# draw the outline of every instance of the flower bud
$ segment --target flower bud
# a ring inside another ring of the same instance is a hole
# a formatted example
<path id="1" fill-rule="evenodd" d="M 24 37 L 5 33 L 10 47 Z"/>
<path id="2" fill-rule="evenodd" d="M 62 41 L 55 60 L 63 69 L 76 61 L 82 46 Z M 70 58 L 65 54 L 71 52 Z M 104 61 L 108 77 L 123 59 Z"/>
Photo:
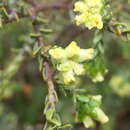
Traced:
<path id="1" fill-rule="evenodd" d="M 75 3 L 74 7 L 74 11 L 78 11 L 82 13 L 87 11 L 87 9 L 86 11 L 87 7 L 84 3 L 84 2 L 79 1 Z"/>
<path id="2" fill-rule="evenodd" d="M 92 99 L 96 100 L 97 102 L 101 102 L 102 96 L 100 95 L 95 95 L 97 96 L 92 96 Z"/>
<path id="3" fill-rule="evenodd" d="M 73 66 L 73 62 L 69 61 L 67 61 L 62 63 L 58 65 L 57 64 L 57 69 L 60 71 L 67 71 L 72 70 Z"/>
<path id="4" fill-rule="evenodd" d="M 85 128 L 89 128 L 94 126 L 95 124 L 93 120 L 90 118 L 92 117 L 86 116 L 84 120 L 83 119 L 83 123 L 85 127 Z"/>
<path id="5" fill-rule="evenodd" d="M 76 81 L 76 79 L 73 71 L 71 70 L 69 71 L 63 72 L 59 72 L 59 73 L 56 77 L 56 78 L 58 82 L 59 83 L 67 85 L 71 83 L 72 82 Z"/>
<path id="6" fill-rule="evenodd" d="M 67 71 L 69 72 L 64 72 L 63 75 L 63 80 L 65 84 L 68 84 L 75 81 L 76 80 L 74 75 L 73 71 Z"/>
<path id="7" fill-rule="evenodd" d="M 87 6 L 92 7 L 96 7 L 101 8 L 102 6 L 102 0 L 85 0 L 85 1 L 87 5 Z"/>
<path id="8" fill-rule="evenodd" d="M 96 76 L 96 77 L 93 78 L 93 82 L 100 82 L 104 81 L 104 77 L 103 76 L 99 71 Z"/>
<path id="9" fill-rule="evenodd" d="M 104 124 L 105 123 L 109 121 L 109 119 L 101 109 L 97 107 L 98 108 L 93 109 L 96 111 L 97 117 L 96 115 L 96 120 L 97 120 Z"/>
<path id="10" fill-rule="evenodd" d="M 71 58 L 78 55 L 80 50 L 79 46 L 77 46 L 77 43 L 73 41 L 65 48 L 65 51 L 68 58 Z"/>
<path id="11" fill-rule="evenodd" d="M 73 66 L 74 71 L 77 75 L 81 75 L 84 74 L 85 71 L 82 64 L 74 63 Z"/>
<path id="12" fill-rule="evenodd" d="M 77 61 L 79 62 L 83 62 L 83 61 L 92 59 L 94 55 L 94 49 L 90 48 L 91 49 L 80 49 L 79 56 L 78 54 Z"/>
<path id="13" fill-rule="evenodd" d="M 59 47 L 55 48 L 51 49 L 50 48 L 49 53 L 53 59 L 57 60 L 61 60 L 65 59 L 65 54 L 64 49 L 63 49 Z"/>

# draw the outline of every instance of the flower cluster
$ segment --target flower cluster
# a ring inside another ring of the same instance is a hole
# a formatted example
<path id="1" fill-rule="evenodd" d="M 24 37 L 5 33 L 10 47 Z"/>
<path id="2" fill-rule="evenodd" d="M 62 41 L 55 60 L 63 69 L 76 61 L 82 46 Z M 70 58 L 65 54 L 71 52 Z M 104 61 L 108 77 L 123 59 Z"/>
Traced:
<path id="1" fill-rule="evenodd" d="M 77 14 L 76 17 L 76 24 L 78 25 L 85 24 L 86 27 L 90 29 L 94 28 L 92 27 L 97 27 L 98 29 L 102 29 L 103 27 L 103 23 L 102 18 L 101 11 L 103 7 L 103 0 L 84 0 L 76 2 L 74 6 L 74 10 L 75 12 L 79 12 L 78 16 Z"/>
<path id="2" fill-rule="evenodd" d="M 121 97 L 130 97 L 130 84 L 129 79 L 128 81 L 126 77 L 126 80 L 124 75 L 114 75 L 110 81 L 110 85 L 114 92 Z"/>
<path id="3" fill-rule="evenodd" d="M 101 95 L 92 96 L 92 95 L 85 96 L 83 95 L 77 95 L 77 111 L 78 109 L 77 116 L 77 121 L 79 122 L 83 122 L 86 128 L 89 128 L 94 126 L 95 124 L 93 120 L 93 119 L 98 121 L 102 123 L 104 123 L 108 122 L 109 119 L 108 118 L 105 113 L 104 113 L 100 107 L 101 103 L 101 99 L 102 99 Z"/>
<path id="4" fill-rule="evenodd" d="M 94 54 L 94 49 L 90 48 L 91 49 L 81 49 L 78 45 L 77 47 L 77 43 L 73 41 L 74 42 L 72 42 L 64 49 L 60 47 L 58 47 L 56 46 L 49 50 L 49 55 L 51 56 L 52 62 L 54 66 L 54 68 L 55 66 L 57 71 L 58 69 L 58 75 L 57 73 L 56 78 L 58 82 L 59 83 L 67 85 L 71 83 L 76 81 L 76 77 L 80 75 L 83 75 L 85 71 L 84 68 L 83 63 L 84 61 L 92 59 Z"/>

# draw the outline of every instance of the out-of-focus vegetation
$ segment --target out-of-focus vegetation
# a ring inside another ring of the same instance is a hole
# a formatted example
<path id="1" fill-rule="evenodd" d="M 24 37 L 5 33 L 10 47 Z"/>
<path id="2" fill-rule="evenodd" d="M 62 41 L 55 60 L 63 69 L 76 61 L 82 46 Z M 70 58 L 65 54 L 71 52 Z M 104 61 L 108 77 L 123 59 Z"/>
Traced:
<path id="1" fill-rule="evenodd" d="M 86 75 L 79 77 L 74 77 L 75 79 L 76 85 L 70 85 L 73 90 L 77 85 L 76 90 L 82 88 L 79 93 L 83 93 L 88 94 L 88 98 L 80 95 L 76 96 L 77 108 L 80 108 L 75 112 L 75 107 L 71 91 L 66 85 L 55 83 L 55 87 L 59 100 L 59 102 L 56 108 L 61 120 L 65 124 L 73 124 L 73 130 L 87 130 L 81 122 L 81 119 L 86 126 L 91 125 L 93 126 L 93 121 L 97 120 L 94 128 L 89 128 L 88 130 L 130 130 L 130 60 L 130 3 L 126 0 L 107 0 L 110 6 L 107 13 L 112 13 L 112 18 L 108 20 L 108 18 L 104 19 L 103 31 L 97 31 L 96 28 L 89 30 L 83 26 L 76 26 L 74 21 L 75 13 L 73 10 L 74 1 L 70 0 L 60 0 L 61 4 L 66 4 L 62 7 L 44 7 L 50 5 L 59 3 L 59 1 L 51 0 L 39 0 L 32 2 L 34 0 L 2 0 L 0 3 L 0 22 L 2 27 L 0 29 L 0 130 L 42 130 L 46 121 L 45 116 L 47 116 L 44 110 L 48 101 L 46 97 L 48 90 L 47 79 L 43 80 L 44 75 L 43 72 L 47 73 L 45 69 L 41 74 L 43 60 L 39 62 L 39 60 L 42 56 L 37 54 L 40 49 L 36 44 L 37 42 L 37 38 L 36 34 L 38 34 L 36 21 L 26 13 L 27 10 L 35 9 L 36 7 L 40 10 L 37 15 L 44 21 L 44 25 L 39 25 L 43 27 L 40 32 L 43 36 L 43 41 L 46 46 L 43 50 L 45 59 L 48 58 L 46 51 L 56 45 L 64 48 L 72 41 L 76 41 L 81 48 L 94 48 L 97 52 L 93 61 L 87 61 L 87 64 L 83 63 Z M 102 109 L 109 118 L 109 122 L 102 125 L 98 122 L 102 122 L 102 117 L 96 118 L 91 114 L 93 114 L 89 108 L 90 102 L 94 102 L 92 108 L 95 107 L 97 111 Z M 102 95 L 102 106 L 99 100 L 96 102 L 92 95 Z M 8 23 L 8 20 L 6 12 L 12 12 L 10 19 L 15 19 Z M 61 65 L 61 63 L 53 59 L 53 65 Z M 85 122 L 84 117 L 86 113 L 91 117 L 86 118 L 87 122 L 86 125 Z M 25 12 L 24 14 L 27 17 L 23 17 L 20 13 L 21 10 Z M 44 6 L 43 10 L 39 9 L 43 4 Z M 3 6 L 7 10 L 3 13 Z M 69 127 L 65 127 L 64 130 L 69 130 Z M 77 69 L 82 69 L 79 65 Z M 14 16 L 13 12 L 17 12 Z M 64 77 L 59 76 L 58 79 Z M 68 75 L 65 77 L 70 79 Z M 55 94 L 52 98 L 56 98 Z M 52 69 L 58 68 L 57 66 Z M 48 128 L 47 130 L 52 130 Z M 96 82 L 101 81 L 103 82 Z"/>

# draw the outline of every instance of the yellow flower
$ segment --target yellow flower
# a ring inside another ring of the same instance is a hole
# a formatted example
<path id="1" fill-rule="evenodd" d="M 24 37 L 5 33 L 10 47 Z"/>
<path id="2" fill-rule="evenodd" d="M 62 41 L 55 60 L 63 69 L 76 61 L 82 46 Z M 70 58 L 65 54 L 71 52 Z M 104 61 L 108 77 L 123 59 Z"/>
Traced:
<path id="1" fill-rule="evenodd" d="M 57 60 L 61 60 L 65 58 L 65 54 L 64 49 L 63 49 L 59 47 L 55 48 L 51 49 L 50 48 L 49 53 L 52 58 Z"/>
<path id="2" fill-rule="evenodd" d="M 74 62 L 73 64 L 73 68 L 74 72 L 78 75 L 80 75 L 84 74 L 85 71 L 82 64 L 79 64 Z"/>
<path id="3" fill-rule="evenodd" d="M 122 76 L 118 75 L 117 76 L 113 76 L 111 80 L 110 79 L 110 84 L 113 88 L 117 88 L 114 86 L 121 86 L 119 85 L 123 84 L 124 80 Z"/>
<path id="4" fill-rule="evenodd" d="M 88 22 L 84 23 L 86 24 L 84 25 L 90 29 L 94 28 L 92 27 L 97 27 L 98 29 L 102 29 L 103 28 L 103 24 L 101 15 L 97 14 L 96 14 L 94 15 L 93 15 L 88 18 Z"/>
<path id="5" fill-rule="evenodd" d="M 65 85 L 66 84 L 67 85 L 72 82 L 76 81 L 75 76 L 73 70 L 69 70 L 71 71 L 64 72 L 62 73 L 63 79 L 62 79 Z"/>
<path id="6" fill-rule="evenodd" d="M 86 2 L 87 6 L 92 7 L 96 7 L 101 8 L 102 6 L 102 0 L 85 0 L 85 4 Z"/>
<path id="7" fill-rule="evenodd" d="M 81 62 L 92 59 L 94 55 L 94 49 L 92 48 L 88 49 L 80 49 L 78 57 L 77 56 L 76 61 Z"/>
<path id="8" fill-rule="evenodd" d="M 106 123 L 110 120 L 109 119 L 103 111 L 98 107 L 94 109 L 97 115 L 96 120 L 100 121 L 102 124 Z"/>
<path id="9" fill-rule="evenodd" d="M 66 61 L 62 63 L 58 65 L 57 64 L 57 69 L 60 71 L 67 71 L 72 70 L 73 66 L 73 62 L 71 61 Z"/>
<path id="10" fill-rule="evenodd" d="M 85 127 L 85 128 L 89 128 L 94 126 L 95 125 L 94 122 L 91 117 L 87 116 L 86 116 L 83 121 L 83 123 Z"/>
<path id="11" fill-rule="evenodd" d="M 117 92 L 119 96 L 124 97 L 130 97 L 130 83 L 124 83 L 120 88 L 119 86 Z"/>
<path id="12" fill-rule="evenodd" d="M 75 24 L 79 26 L 81 24 L 82 24 L 86 22 L 86 16 L 83 12 L 83 14 L 77 15 L 75 18 L 76 22 L 77 23 Z"/>
<path id="13" fill-rule="evenodd" d="M 94 49 L 90 48 L 91 49 L 80 49 L 80 48 L 77 44 L 77 43 L 73 41 L 64 49 L 60 47 L 55 47 L 49 50 L 49 54 L 50 54 L 54 67 L 58 70 L 58 75 L 56 75 L 57 82 L 59 82 L 59 83 L 68 85 L 70 83 L 75 82 L 77 77 L 76 76 L 82 75 L 86 72 L 85 71 L 83 64 L 80 63 L 83 62 L 83 61 L 92 59 L 94 54 Z"/>
<path id="14" fill-rule="evenodd" d="M 130 97 L 130 83 L 124 79 L 124 77 L 120 75 L 116 75 L 118 76 L 113 76 L 111 80 L 110 81 L 111 88 L 112 88 L 114 92 L 118 94 L 119 96 L 124 97 Z"/>
<path id="15" fill-rule="evenodd" d="M 103 7 L 103 0 L 84 0 L 76 2 L 74 6 L 74 10 L 75 12 L 79 12 L 79 14 L 75 16 L 76 24 L 79 25 L 84 24 L 88 29 L 92 29 L 93 27 L 97 27 L 98 29 L 102 29 L 103 27 L 103 23 L 101 14 L 101 10 Z"/>
<path id="16" fill-rule="evenodd" d="M 87 7 L 85 3 L 80 1 L 79 1 L 77 2 L 76 2 L 74 6 L 75 6 L 74 11 L 78 11 L 82 13 L 87 11 Z"/>
<path id="17" fill-rule="evenodd" d="M 77 43 L 73 41 L 69 44 L 70 45 L 65 48 L 65 52 L 68 58 L 71 58 L 77 55 L 78 55 L 78 54 L 80 50 L 79 46 L 77 46 Z"/>

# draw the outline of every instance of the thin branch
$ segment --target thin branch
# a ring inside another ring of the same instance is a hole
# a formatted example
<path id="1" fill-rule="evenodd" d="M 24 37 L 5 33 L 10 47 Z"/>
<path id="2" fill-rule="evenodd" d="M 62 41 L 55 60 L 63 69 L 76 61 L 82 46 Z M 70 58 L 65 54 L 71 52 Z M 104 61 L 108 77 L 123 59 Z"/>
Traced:
<path id="1" fill-rule="evenodd" d="M 49 100 L 51 103 L 51 104 L 55 104 L 57 102 L 57 98 L 55 96 L 55 91 L 53 81 L 53 72 L 51 71 L 51 67 L 48 61 L 45 61 L 44 64 L 46 72 L 46 76 L 47 80 L 46 78 L 48 86 Z"/>
<path id="2" fill-rule="evenodd" d="M 31 18 L 37 15 L 39 12 L 48 10 L 53 9 L 61 9 L 68 10 L 72 8 L 72 4 L 63 2 L 46 3 L 41 3 L 35 2 L 35 4 L 32 0 L 28 0 L 28 2 L 29 2 L 34 6 L 31 8 L 27 10 L 29 11 L 25 14 L 22 12 L 13 11 L 12 13 L 12 11 L 7 13 L 9 13 L 9 16 L 13 16 L 3 20 L 1 21 L 5 24 L 15 21 L 17 21 L 16 15 L 16 13 L 18 18 L 31 17 Z"/>

